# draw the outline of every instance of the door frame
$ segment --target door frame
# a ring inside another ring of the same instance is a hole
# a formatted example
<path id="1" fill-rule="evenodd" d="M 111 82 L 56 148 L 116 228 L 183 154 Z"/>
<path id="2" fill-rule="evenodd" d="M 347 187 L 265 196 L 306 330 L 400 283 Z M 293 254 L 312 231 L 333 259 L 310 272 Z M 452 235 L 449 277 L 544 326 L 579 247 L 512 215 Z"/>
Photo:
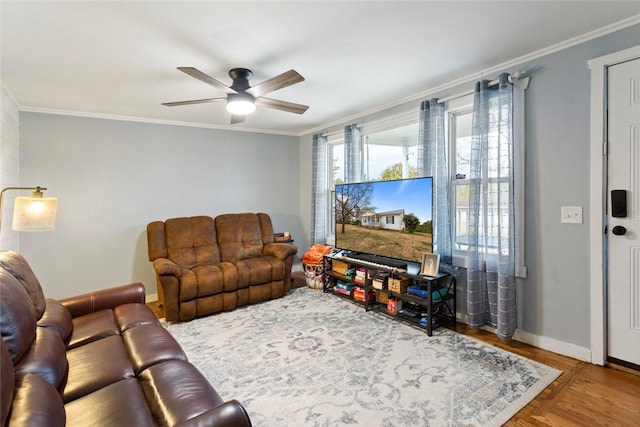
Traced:
<path id="1" fill-rule="evenodd" d="M 591 73 L 590 150 L 590 206 L 589 210 L 590 220 L 589 232 L 590 236 L 590 284 L 591 318 L 590 323 L 591 335 L 591 363 L 604 366 L 607 356 L 607 298 L 605 285 L 606 281 L 605 237 L 604 233 L 606 204 L 607 202 L 606 159 L 606 95 L 607 71 L 608 67 L 624 61 L 640 58 L 640 45 L 586 61 Z"/>

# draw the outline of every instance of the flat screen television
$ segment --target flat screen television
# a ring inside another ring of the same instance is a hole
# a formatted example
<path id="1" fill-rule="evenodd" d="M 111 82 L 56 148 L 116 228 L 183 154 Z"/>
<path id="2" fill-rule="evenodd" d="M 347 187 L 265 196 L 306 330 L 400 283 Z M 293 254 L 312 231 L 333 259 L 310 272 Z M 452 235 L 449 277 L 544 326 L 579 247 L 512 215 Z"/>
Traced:
<path id="1" fill-rule="evenodd" d="M 424 253 L 433 253 L 432 237 L 433 181 L 431 177 L 338 184 L 335 193 L 335 248 L 359 254 L 365 254 L 397 260 L 420 263 Z"/>

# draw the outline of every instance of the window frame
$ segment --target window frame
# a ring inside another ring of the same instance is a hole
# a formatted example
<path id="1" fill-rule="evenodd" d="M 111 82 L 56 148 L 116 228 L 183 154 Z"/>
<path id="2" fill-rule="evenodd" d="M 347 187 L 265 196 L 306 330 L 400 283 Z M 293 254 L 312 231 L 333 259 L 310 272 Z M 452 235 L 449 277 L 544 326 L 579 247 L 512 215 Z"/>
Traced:
<path id="1" fill-rule="evenodd" d="M 457 194 L 458 186 L 469 185 L 471 182 L 469 178 L 461 179 L 456 179 L 456 159 L 457 139 L 455 136 L 455 129 L 454 122 L 455 118 L 463 114 L 472 114 L 474 94 L 470 94 L 445 102 L 445 134 L 447 146 L 449 176 L 450 186 L 450 216 L 453 220 L 451 222 L 453 240 L 452 245 L 452 261 L 455 266 L 466 268 L 467 266 L 468 250 L 458 248 L 457 239 L 457 231 L 459 226 L 457 219 Z"/>
<path id="2" fill-rule="evenodd" d="M 528 87 L 531 78 L 527 77 L 512 82 L 514 87 L 513 108 L 513 126 L 514 160 L 515 171 L 514 176 L 514 212 L 516 271 L 516 278 L 527 278 L 527 268 L 525 264 L 525 236 L 524 232 L 525 220 L 525 115 L 525 92 Z M 456 219 L 456 206 L 457 186 L 471 183 L 469 179 L 455 180 L 456 171 L 455 164 L 456 158 L 455 145 L 452 141 L 450 130 L 452 116 L 473 108 L 473 101 L 474 93 L 461 96 L 445 101 L 445 132 L 449 157 L 450 189 L 450 214 L 453 219 L 452 223 L 454 240 L 452 247 L 452 261 L 455 266 L 467 268 L 468 264 L 468 251 L 456 248 L 456 232 L 458 225 Z M 503 180 L 495 179 L 496 183 Z"/>

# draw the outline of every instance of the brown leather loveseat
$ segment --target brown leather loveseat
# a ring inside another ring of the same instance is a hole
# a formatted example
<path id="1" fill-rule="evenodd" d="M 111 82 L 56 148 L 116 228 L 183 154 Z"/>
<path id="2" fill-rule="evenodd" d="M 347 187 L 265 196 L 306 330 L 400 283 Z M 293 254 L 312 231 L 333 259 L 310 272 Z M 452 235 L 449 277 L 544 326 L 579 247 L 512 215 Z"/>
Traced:
<path id="1" fill-rule="evenodd" d="M 137 283 L 60 300 L 45 299 L 40 283 L 24 258 L 16 252 L 4 251 L 0 254 L 0 346 L 1 378 L 0 425 L 5 426 L 163 426 L 251 426 L 250 420 L 244 408 L 235 400 L 224 402 L 202 374 L 190 363 L 177 342 L 158 321 L 146 304 L 143 284 Z"/>
<path id="2" fill-rule="evenodd" d="M 147 225 L 148 254 L 156 274 L 159 300 L 167 321 L 186 321 L 198 317 L 223 311 L 229 311 L 241 306 L 280 297 L 290 290 L 292 266 L 297 249 L 294 245 L 286 243 L 275 243 L 271 218 L 265 213 L 235 213 L 219 215 L 215 219 L 208 216 L 185 217 L 153 222 Z"/>

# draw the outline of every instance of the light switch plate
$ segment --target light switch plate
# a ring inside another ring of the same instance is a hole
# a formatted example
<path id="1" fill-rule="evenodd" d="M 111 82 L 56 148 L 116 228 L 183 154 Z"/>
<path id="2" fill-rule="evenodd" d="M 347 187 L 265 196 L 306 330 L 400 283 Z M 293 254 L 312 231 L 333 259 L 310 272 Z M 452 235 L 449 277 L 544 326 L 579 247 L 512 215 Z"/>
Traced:
<path id="1" fill-rule="evenodd" d="M 583 210 L 582 206 L 572 207 L 563 206 L 561 209 L 561 223 L 568 223 L 583 224 Z"/>

